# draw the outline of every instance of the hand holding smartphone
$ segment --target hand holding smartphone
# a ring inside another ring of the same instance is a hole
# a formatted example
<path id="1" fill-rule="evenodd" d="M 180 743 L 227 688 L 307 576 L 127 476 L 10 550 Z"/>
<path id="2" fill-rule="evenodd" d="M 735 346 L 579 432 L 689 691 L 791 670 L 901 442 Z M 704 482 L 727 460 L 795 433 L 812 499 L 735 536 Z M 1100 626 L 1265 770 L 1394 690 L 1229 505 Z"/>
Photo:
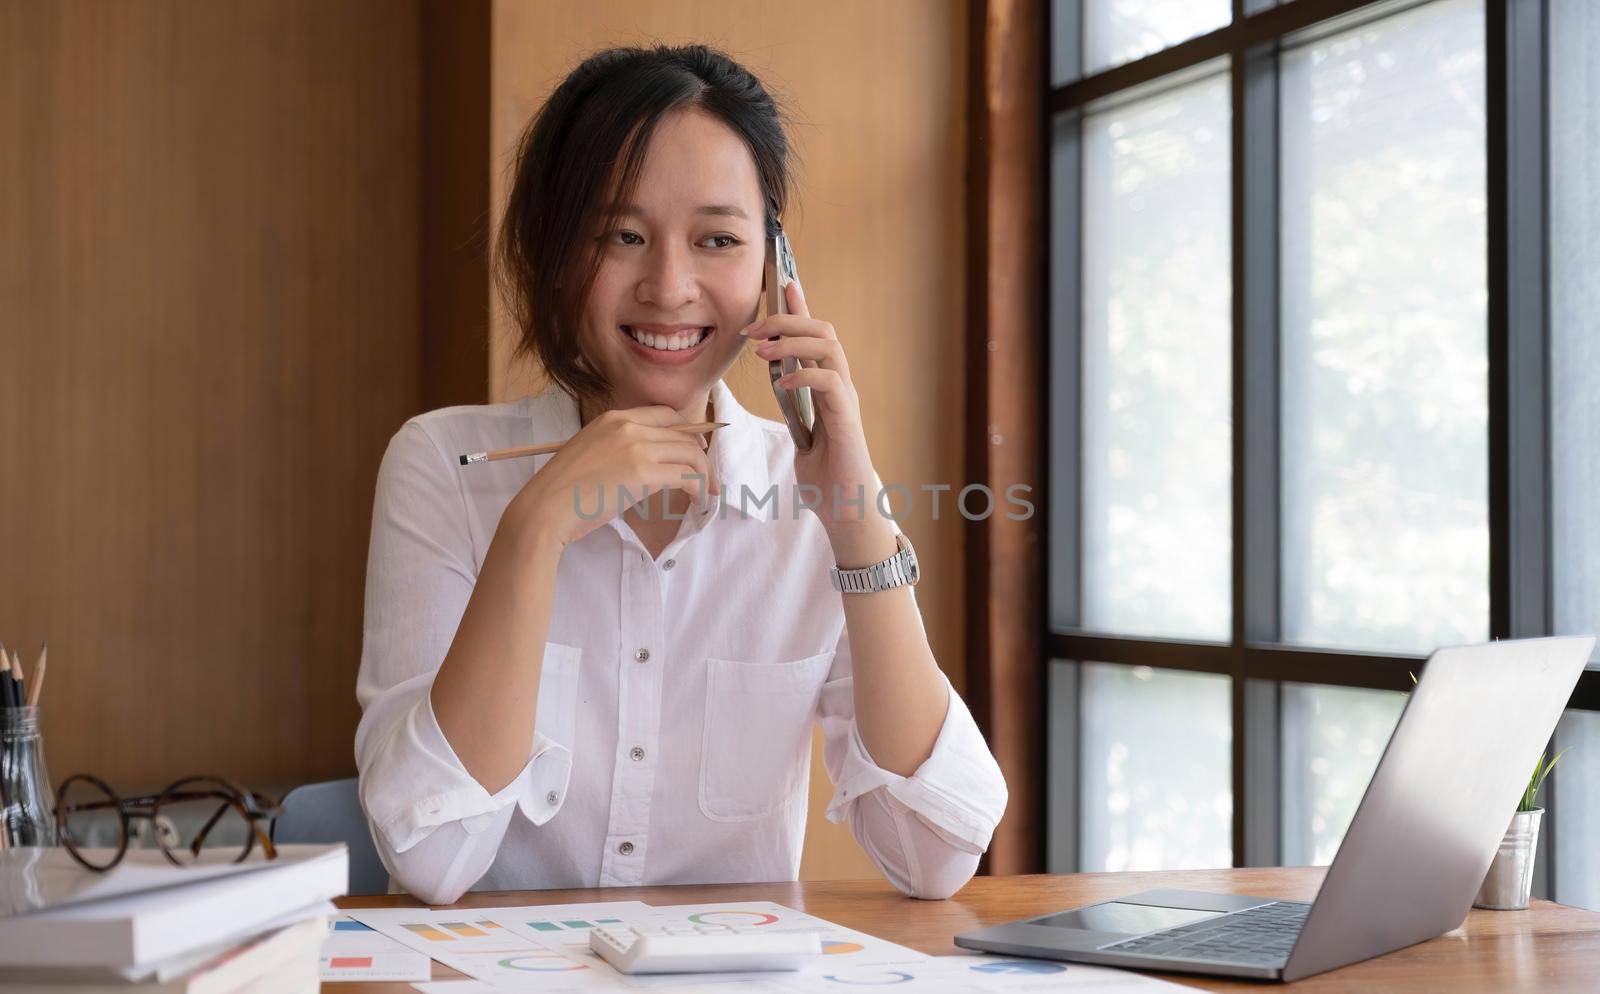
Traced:
<path id="1" fill-rule="evenodd" d="M 810 387 L 787 389 L 777 383 L 781 376 L 801 369 L 800 359 L 788 357 L 769 362 L 769 374 L 775 396 L 798 451 L 805 452 L 812 448 L 814 437 L 815 411 Z M 785 290 L 788 284 L 797 280 L 797 271 L 790 244 L 780 225 L 776 234 L 767 239 L 765 281 L 768 316 L 788 313 Z"/>

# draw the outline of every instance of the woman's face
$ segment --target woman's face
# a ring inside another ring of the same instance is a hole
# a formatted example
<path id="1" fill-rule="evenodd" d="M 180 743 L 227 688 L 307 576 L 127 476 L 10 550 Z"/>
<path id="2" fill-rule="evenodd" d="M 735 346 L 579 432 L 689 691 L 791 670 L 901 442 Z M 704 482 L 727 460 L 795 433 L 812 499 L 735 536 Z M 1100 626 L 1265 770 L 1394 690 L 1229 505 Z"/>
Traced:
<path id="1" fill-rule="evenodd" d="M 762 282 L 764 258 L 762 195 L 754 162 L 748 149 L 732 130 L 702 110 L 690 109 L 666 115 L 659 123 L 648 147 L 632 202 L 612 205 L 595 236 L 600 239 L 601 255 L 595 282 L 585 309 L 581 336 L 584 353 L 614 387 L 614 405 L 621 407 L 662 404 L 681 410 L 696 402 L 725 373 L 746 341 L 738 331 L 755 318 Z"/>

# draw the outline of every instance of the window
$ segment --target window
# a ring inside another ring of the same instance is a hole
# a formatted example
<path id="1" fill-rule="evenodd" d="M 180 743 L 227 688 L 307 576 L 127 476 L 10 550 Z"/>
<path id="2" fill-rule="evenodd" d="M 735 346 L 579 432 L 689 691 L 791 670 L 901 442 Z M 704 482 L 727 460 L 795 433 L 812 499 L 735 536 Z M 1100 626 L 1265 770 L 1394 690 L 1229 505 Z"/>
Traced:
<path id="1" fill-rule="evenodd" d="M 1483 12 L 1480 0 L 1442 0 L 1352 28 L 1285 52 L 1280 67 L 1283 639 L 1294 643 L 1424 653 L 1439 645 L 1484 641 L 1488 634 L 1486 167 Z"/>
<path id="2" fill-rule="evenodd" d="M 1086 0 L 1082 5 L 1083 58 L 1086 70 L 1095 72 L 1163 49 L 1225 25 L 1230 19 L 1230 0 Z"/>
<path id="3" fill-rule="evenodd" d="M 1231 863 L 1231 815 L 1229 681 L 1226 677 L 1088 662 L 1081 672 L 1084 798 L 1092 799 L 1083 810 L 1081 869 L 1095 871 L 1214 867 Z"/>
<path id="4" fill-rule="evenodd" d="M 1304 684 L 1285 684 L 1282 694 L 1282 791 L 1283 797 L 1282 860 L 1283 865 L 1327 865 L 1332 861 L 1406 702 L 1404 693 Z"/>
<path id="5" fill-rule="evenodd" d="M 1049 463 L 1050 870 L 1328 863 L 1337 849 L 1403 707 L 1412 672 L 1441 645 L 1600 628 L 1600 334 L 1600 150 L 1600 10 L 1586 0 L 1502 4 L 1479 0 L 1243 1 L 1053 0 L 1051 66 Z M 1600 711 L 1600 659 L 1557 731 L 1557 747 L 1572 746 L 1545 798 L 1552 828 L 1540 890 L 1561 900 L 1600 908 Z"/>
<path id="6" fill-rule="evenodd" d="M 1552 778 L 1554 782 L 1541 803 L 1551 810 L 1554 833 L 1546 843 L 1546 857 L 1554 849 L 1559 869 L 1555 876 L 1551 897 L 1561 903 L 1600 910 L 1600 828 L 1600 796 L 1596 796 L 1596 785 L 1600 783 L 1600 711 L 1567 711 L 1558 729 L 1555 748 L 1567 751 Z"/>
<path id="7" fill-rule="evenodd" d="M 1551 443 L 1553 620 L 1556 632 L 1579 633 L 1600 631 L 1600 514 L 1596 514 L 1596 494 L 1600 489 L 1600 336 L 1597 332 L 1600 290 L 1593 275 L 1600 264 L 1600 70 L 1591 54 L 1600 42 L 1600 8 L 1587 0 L 1553 0 L 1550 6 L 1550 219 L 1549 228 L 1551 356 Z M 1600 713 L 1568 711 L 1557 734 L 1556 748 L 1570 750 L 1558 767 L 1551 801 L 1556 872 L 1552 897 L 1564 903 L 1600 909 Z"/>
<path id="8" fill-rule="evenodd" d="M 1552 467 L 1554 607 L 1557 632 L 1600 631 L 1600 523 L 1596 495 L 1600 490 L 1600 284 L 1594 277 L 1600 266 L 1600 69 L 1592 55 L 1600 41 L 1600 7 L 1582 0 L 1556 0 L 1552 7 L 1551 59 L 1550 244 L 1552 451 L 1556 454 Z"/>
<path id="9" fill-rule="evenodd" d="M 1230 628 L 1230 407 L 1228 79 L 1221 73 L 1182 87 L 1088 114 L 1083 123 L 1082 423 L 1083 427 L 1083 624 L 1090 629 L 1226 641 Z"/>

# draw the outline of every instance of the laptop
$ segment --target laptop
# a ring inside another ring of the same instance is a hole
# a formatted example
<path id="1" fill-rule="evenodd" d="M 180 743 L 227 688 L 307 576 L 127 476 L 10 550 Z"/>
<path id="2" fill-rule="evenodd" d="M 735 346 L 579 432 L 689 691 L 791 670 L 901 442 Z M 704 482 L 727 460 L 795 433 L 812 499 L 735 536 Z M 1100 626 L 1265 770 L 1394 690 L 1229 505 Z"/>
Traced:
<path id="1" fill-rule="evenodd" d="M 956 945 L 975 950 L 1123 967 L 1290 982 L 1439 936 L 1463 923 L 1541 752 L 1545 748 L 1596 643 L 1592 636 L 1503 641 L 1439 649 L 1428 659 L 1313 904 L 1180 890 L 1155 890 L 958 935 Z"/>

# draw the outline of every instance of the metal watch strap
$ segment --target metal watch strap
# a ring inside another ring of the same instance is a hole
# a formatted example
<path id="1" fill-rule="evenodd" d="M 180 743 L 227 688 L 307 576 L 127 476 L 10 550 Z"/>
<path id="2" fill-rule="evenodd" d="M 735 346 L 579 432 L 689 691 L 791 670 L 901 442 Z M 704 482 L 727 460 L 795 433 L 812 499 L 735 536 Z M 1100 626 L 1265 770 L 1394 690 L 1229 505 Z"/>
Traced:
<path id="1" fill-rule="evenodd" d="M 901 533 L 896 532 L 898 550 L 895 554 L 880 562 L 861 568 L 841 569 L 836 565 L 830 568 L 830 580 L 834 588 L 843 593 L 868 593 L 891 589 L 902 586 L 914 586 L 921 577 L 914 549 L 909 540 Z"/>

